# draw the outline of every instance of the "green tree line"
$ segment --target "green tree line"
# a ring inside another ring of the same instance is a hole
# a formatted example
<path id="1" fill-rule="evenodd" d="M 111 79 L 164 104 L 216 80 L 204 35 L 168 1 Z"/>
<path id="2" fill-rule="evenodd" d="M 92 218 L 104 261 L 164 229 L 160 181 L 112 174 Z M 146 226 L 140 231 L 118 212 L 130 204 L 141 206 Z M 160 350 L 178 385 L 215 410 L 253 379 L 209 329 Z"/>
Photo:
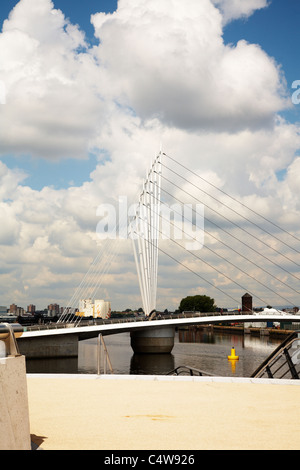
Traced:
<path id="1" fill-rule="evenodd" d="M 188 296 L 182 299 L 180 303 L 179 308 L 180 312 L 186 311 L 205 312 L 213 312 L 216 310 L 216 306 L 214 303 L 214 299 L 208 296 L 204 295 L 195 295 L 193 296 Z"/>

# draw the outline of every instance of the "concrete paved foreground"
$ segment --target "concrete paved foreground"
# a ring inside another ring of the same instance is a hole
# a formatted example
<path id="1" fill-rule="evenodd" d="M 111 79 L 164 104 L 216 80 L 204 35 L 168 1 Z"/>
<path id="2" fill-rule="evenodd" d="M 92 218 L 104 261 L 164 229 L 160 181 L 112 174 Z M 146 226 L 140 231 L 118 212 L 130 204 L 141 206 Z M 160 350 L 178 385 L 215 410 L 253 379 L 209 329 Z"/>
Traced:
<path id="1" fill-rule="evenodd" d="M 182 450 L 229 449 L 300 449 L 300 381 L 283 381 L 255 379 L 235 379 L 195 377 L 64 375 L 34 375 L 28 374 L 27 378 L 31 440 L 40 448 L 47 450 Z"/>

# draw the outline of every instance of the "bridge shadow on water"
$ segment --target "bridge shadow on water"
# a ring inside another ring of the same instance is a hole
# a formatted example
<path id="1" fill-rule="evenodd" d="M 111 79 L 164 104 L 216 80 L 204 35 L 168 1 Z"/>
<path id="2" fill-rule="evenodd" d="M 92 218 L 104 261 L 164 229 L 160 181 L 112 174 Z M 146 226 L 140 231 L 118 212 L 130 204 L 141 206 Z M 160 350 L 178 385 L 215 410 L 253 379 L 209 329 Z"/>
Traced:
<path id="1" fill-rule="evenodd" d="M 60 359 L 37 359 L 27 360 L 26 365 L 26 369 L 27 373 L 71 374 L 86 373 L 97 373 L 95 361 L 86 368 L 82 370 L 79 366 L 79 362 L 78 358 L 62 358 Z M 148 374 L 159 375 L 167 373 L 175 368 L 175 357 L 171 354 L 157 354 L 154 356 L 147 354 L 133 354 L 131 358 L 128 373 L 134 375 L 139 375 Z"/>
<path id="2" fill-rule="evenodd" d="M 136 375 L 143 374 L 148 374 L 159 375 L 167 373 L 175 368 L 175 359 L 173 354 L 155 354 L 155 356 L 147 354 L 133 354 L 130 363 L 130 374 Z"/>
<path id="3" fill-rule="evenodd" d="M 96 361 L 94 360 L 83 368 L 79 364 L 80 360 L 77 358 L 62 358 L 60 359 L 34 359 L 26 361 L 26 372 L 32 374 L 36 373 L 63 374 L 93 373 L 97 373 Z M 159 375 L 167 373 L 175 368 L 175 357 L 171 354 L 156 354 L 155 356 L 147 354 L 132 354 L 130 361 L 128 373 L 134 375 L 139 375 L 148 374 Z M 117 371 L 114 373 L 124 373 L 124 371 L 115 370 Z"/>
<path id="4" fill-rule="evenodd" d="M 26 359 L 26 372 L 32 374 L 48 374 L 46 373 L 53 374 L 78 374 L 78 357 L 72 358 L 59 358 L 55 359 L 51 358 L 43 359 L 45 358 L 37 359 Z"/>

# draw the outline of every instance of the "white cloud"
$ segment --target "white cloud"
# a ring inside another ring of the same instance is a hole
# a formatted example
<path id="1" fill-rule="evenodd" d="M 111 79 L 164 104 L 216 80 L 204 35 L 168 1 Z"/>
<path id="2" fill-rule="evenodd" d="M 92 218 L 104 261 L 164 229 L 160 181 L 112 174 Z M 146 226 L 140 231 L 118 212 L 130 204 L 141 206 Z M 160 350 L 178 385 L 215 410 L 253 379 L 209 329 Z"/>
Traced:
<path id="1" fill-rule="evenodd" d="M 199 1 L 191 0 L 187 9 L 181 2 L 173 1 L 173 9 L 158 0 L 150 2 L 133 2 L 126 0 L 121 0 L 117 11 L 111 15 L 97 14 L 92 17 L 96 35 L 101 41 L 97 51 L 100 63 L 104 65 L 110 81 L 112 93 L 124 105 L 131 107 L 145 120 L 156 116 L 168 125 L 191 130 L 211 129 L 230 130 L 245 128 L 256 128 L 271 124 L 275 113 L 288 106 L 284 96 L 284 86 L 279 68 L 269 56 L 258 46 L 241 41 L 235 46 L 224 44 L 222 36 L 222 18 L 218 9 L 208 0 Z"/>
<path id="2" fill-rule="evenodd" d="M 38 157 L 50 158 L 75 157 L 82 158 L 87 154 L 91 140 L 95 132 L 95 124 L 100 125 L 103 117 L 103 107 L 97 86 L 97 70 L 93 58 L 85 50 L 84 34 L 77 27 L 68 23 L 60 10 L 54 10 L 51 0 L 21 0 L 4 23 L 0 39 L 0 75 L 6 89 L 6 105 L 2 107 L 0 122 L 1 153 L 29 154 Z M 93 77 L 93 83 L 89 84 L 89 77 Z"/>
<path id="3" fill-rule="evenodd" d="M 246 18 L 253 14 L 257 10 L 267 7 L 269 3 L 268 0 L 212 0 L 215 5 L 222 11 L 223 21 L 224 24 L 236 19 L 241 18 Z"/>
<path id="4" fill-rule="evenodd" d="M 165 152 L 242 201 L 297 233 L 300 207 L 299 192 L 299 128 L 278 117 L 278 113 L 287 106 L 285 85 L 280 68 L 259 46 L 240 41 L 234 46 L 224 44 L 222 34 L 223 23 L 251 14 L 266 5 L 265 0 L 229 1 L 189 0 L 189 9 L 182 1 L 119 0 L 117 12 L 109 15 L 98 13 L 91 18 L 100 44 L 89 49 L 79 28 L 67 22 L 62 12 L 55 10 L 50 0 L 21 0 L 4 24 L 0 39 L 0 78 L 6 86 L 6 104 L 0 107 L 0 154 L 29 155 L 46 158 L 85 157 L 91 149 L 102 159 L 83 185 L 57 190 L 47 186 L 38 192 L 26 185 L 26 175 L 19 170 L 10 170 L 0 161 L 0 244 L 5 248 L 0 251 L 2 302 L 37 303 L 42 307 L 51 301 L 68 302 L 98 249 L 96 208 L 99 204 L 117 202 L 119 196 L 134 197 L 161 142 Z M 168 259 L 162 256 L 159 308 L 176 308 L 180 298 L 199 289 L 225 303 L 228 299 Z M 124 242 L 103 283 L 106 293 L 120 302 L 112 308 L 133 307 L 132 299 L 138 294 L 130 243 Z M 170 252 L 219 287 L 226 288 L 239 299 L 243 292 L 206 266 L 187 256 L 172 245 L 164 245 Z M 184 188 L 197 194 L 188 182 L 192 177 L 165 157 L 163 175 L 172 179 L 169 166 L 185 177 Z M 203 256 L 233 278 L 237 276 L 236 270 L 201 250 Z M 226 249 L 207 237 L 208 246 L 216 245 L 221 254 L 227 256 Z M 253 282 L 242 278 L 247 287 L 262 292 Z M 286 170 L 286 177 L 278 182 L 277 171 Z M 238 220 L 236 216 L 223 206 L 222 213 Z M 176 189 L 176 195 L 186 202 L 188 197 Z M 214 227 L 214 234 L 228 239 Z M 210 188 L 198 181 L 199 189 Z M 199 191 L 196 196 L 209 200 Z M 103 249 L 103 260 L 109 250 Z M 252 240 L 254 248 L 260 244 Z M 222 227 L 230 225 L 223 220 Z M 177 176 L 175 182 L 183 184 Z M 212 195 L 220 197 L 214 189 Z"/>

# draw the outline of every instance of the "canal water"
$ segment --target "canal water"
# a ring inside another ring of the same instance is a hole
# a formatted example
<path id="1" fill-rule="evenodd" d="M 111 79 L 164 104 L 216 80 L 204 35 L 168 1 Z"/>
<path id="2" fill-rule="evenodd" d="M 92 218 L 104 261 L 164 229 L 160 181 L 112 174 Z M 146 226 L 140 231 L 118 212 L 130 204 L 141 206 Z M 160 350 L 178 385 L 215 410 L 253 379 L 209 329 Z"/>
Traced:
<path id="1" fill-rule="evenodd" d="M 180 366 L 193 367 L 217 376 L 236 377 L 249 377 L 274 349 L 280 344 L 282 340 L 272 339 L 267 336 L 257 337 L 250 335 L 237 334 L 218 332 L 207 329 L 176 330 L 174 347 L 171 354 L 151 355 L 135 355 L 130 345 L 130 333 L 123 333 L 109 336 L 105 336 L 105 343 L 108 351 L 114 374 L 125 374 L 164 375 Z M 73 373 L 93 374 L 97 373 L 97 337 L 89 340 L 79 342 L 79 351 L 78 358 L 64 359 L 43 359 L 26 360 L 27 373 Z M 239 357 L 238 361 L 229 361 L 227 357 L 230 353 L 232 346 Z"/>

